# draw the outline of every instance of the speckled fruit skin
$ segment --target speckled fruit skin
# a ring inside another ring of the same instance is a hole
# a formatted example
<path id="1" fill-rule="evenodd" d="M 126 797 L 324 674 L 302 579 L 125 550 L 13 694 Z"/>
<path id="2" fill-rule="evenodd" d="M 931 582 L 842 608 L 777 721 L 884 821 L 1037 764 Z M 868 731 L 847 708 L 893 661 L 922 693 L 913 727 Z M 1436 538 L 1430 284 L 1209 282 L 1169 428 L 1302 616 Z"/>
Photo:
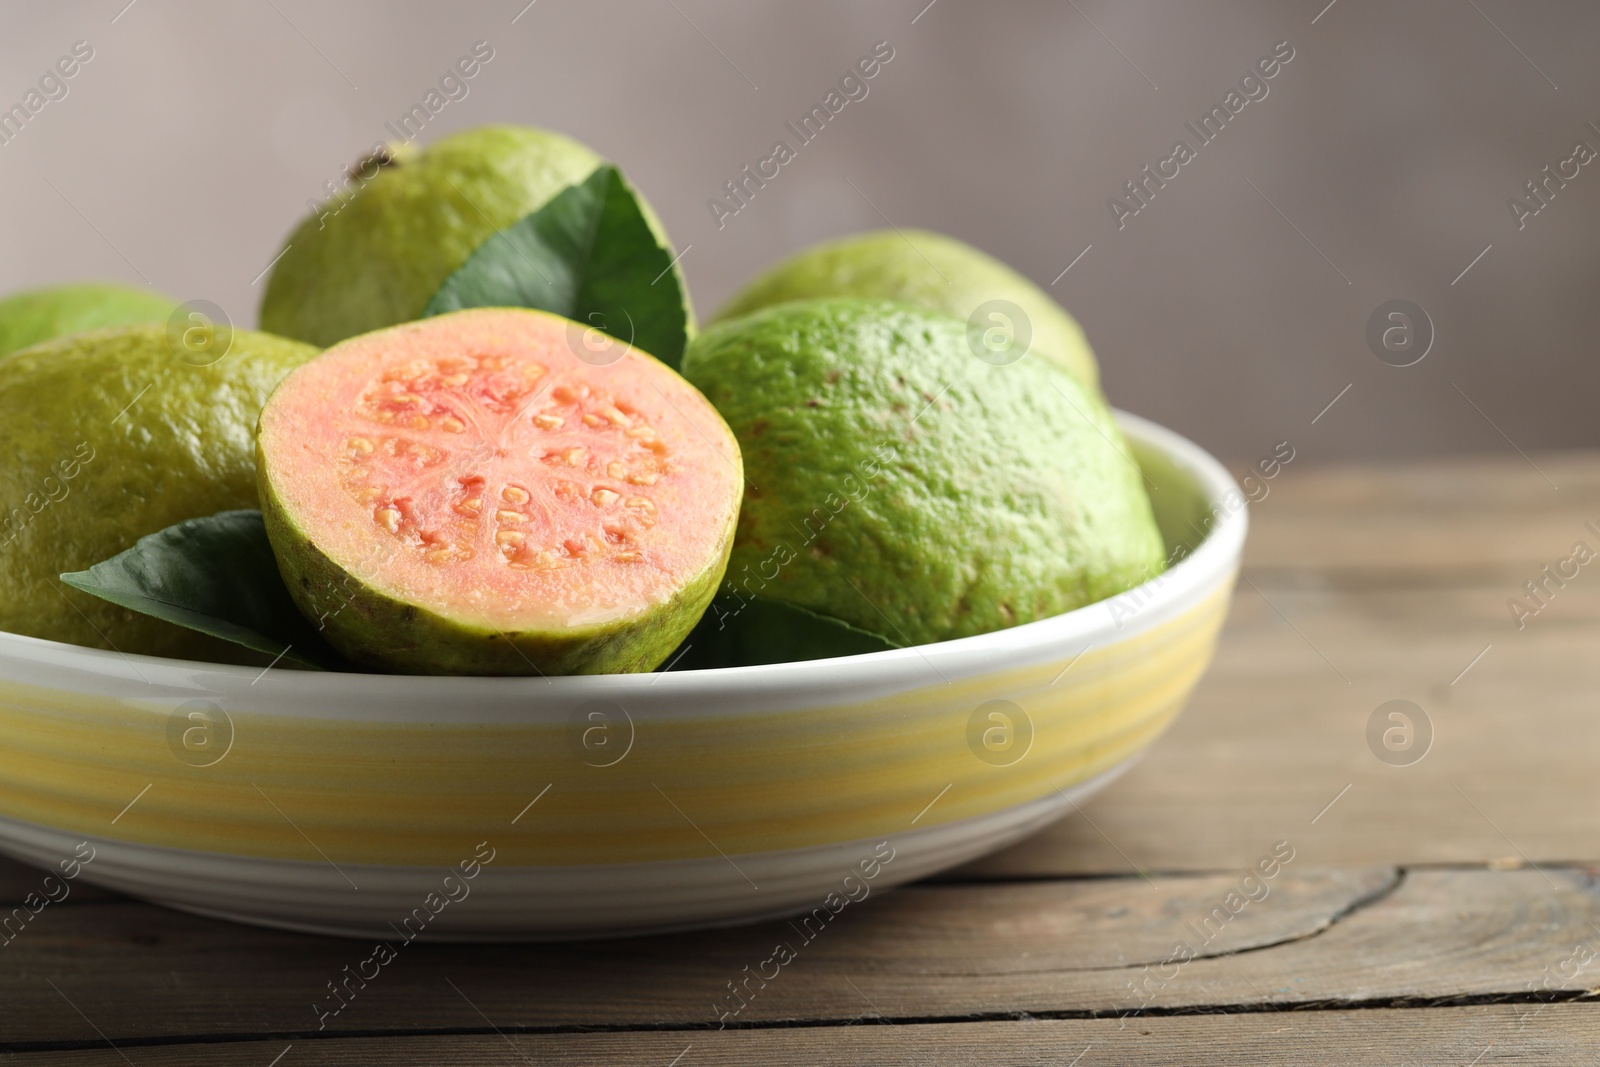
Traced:
<path id="1" fill-rule="evenodd" d="M 1160 573 L 1163 546 L 1140 477 L 1102 400 L 1052 365 L 1031 356 L 1002 367 L 982 362 L 969 349 L 963 320 L 897 303 L 838 299 L 787 303 L 709 328 L 686 352 L 683 373 L 719 408 L 739 439 L 749 482 L 728 573 L 730 590 L 786 600 L 909 645 L 978 634 L 1047 617 L 1114 595 Z"/>
<path id="2" fill-rule="evenodd" d="M 0 356 L 36 344 L 81 332 L 119 325 L 165 321 L 177 305 L 176 301 L 157 293 L 114 283 L 91 282 L 70 284 L 21 292 L 0 299 Z"/>
<path id="3" fill-rule="evenodd" d="M 209 366 L 191 366 L 169 348 L 163 323 L 92 331 L 18 351 L 0 362 L 0 575 L 0 630 L 89 646 L 180 658 L 239 660 L 243 654 L 234 647 L 62 586 L 57 575 L 87 568 L 129 548 L 137 539 L 185 519 L 256 505 L 253 429 L 263 401 L 284 375 L 316 354 L 313 347 L 254 332 L 234 329 L 228 354 Z"/>
<path id="4" fill-rule="evenodd" d="M 566 187 L 585 180 L 604 160 L 586 146 L 559 134 L 534 128 L 502 125 L 477 128 L 448 136 L 419 152 L 398 153 L 398 162 L 384 167 L 341 207 L 309 215 L 292 233 L 269 278 L 260 311 L 262 329 L 325 347 L 356 335 L 418 318 L 438 288 L 485 240 L 543 206 Z M 654 233 L 665 243 L 665 230 L 643 200 L 640 205 Z"/>
<path id="5" fill-rule="evenodd" d="M 1079 324 L 1040 287 L 999 261 L 968 244 L 942 234 L 913 229 L 877 231 L 812 246 L 760 275 L 727 303 L 712 321 L 721 322 L 785 301 L 829 297 L 852 297 L 894 300 L 966 318 L 985 301 L 1000 299 L 1015 303 L 1028 317 L 1033 332 L 1029 352 L 1057 364 L 1092 391 L 1099 390 L 1097 363 Z"/>
<path id="6" fill-rule="evenodd" d="M 259 495 L 268 535 L 286 585 L 301 612 L 320 625 L 331 644 L 352 661 L 390 672 L 447 675 L 552 675 L 649 672 L 661 664 L 681 643 L 705 612 L 723 580 L 733 542 L 743 467 L 731 429 L 685 382 L 677 381 L 686 396 L 674 402 L 661 393 L 663 406 L 681 408 L 688 397 L 702 406 L 709 424 L 699 431 L 720 438 L 725 447 L 721 462 L 708 470 L 727 485 L 725 510 L 707 509 L 700 521 L 717 524 L 717 551 L 696 571 L 686 575 L 674 594 L 636 615 L 596 625 L 505 632 L 486 625 L 485 619 L 446 616 L 390 594 L 339 564 L 318 547 L 286 501 L 276 473 L 280 467 L 268 450 L 274 437 L 266 427 L 278 414 L 275 406 L 300 402 L 288 382 L 268 401 L 258 438 Z M 414 330 L 449 330 L 453 321 L 498 316 L 515 316 L 548 321 L 560 337 L 572 323 L 555 315 L 524 309 L 470 309 L 381 331 L 351 344 Z M 676 373 L 629 345 L 627 357 L 647 363 L 652 371 L 676 379 Z M 382 552 L 375 552 L 374 574 L 383 571 Z M 338 358 L 342 346 L 328 350 L 327 357 Z M 473 581 L 473 574 L 463 570 L 461 581 Z"/>

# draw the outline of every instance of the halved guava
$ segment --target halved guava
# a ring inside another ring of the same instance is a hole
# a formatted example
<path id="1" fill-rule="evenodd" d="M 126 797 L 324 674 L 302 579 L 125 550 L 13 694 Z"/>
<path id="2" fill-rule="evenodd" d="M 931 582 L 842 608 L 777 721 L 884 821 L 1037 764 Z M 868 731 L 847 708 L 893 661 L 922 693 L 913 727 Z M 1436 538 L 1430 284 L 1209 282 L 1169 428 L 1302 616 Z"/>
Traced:
<path id="1" fill-rule="evenodd" d="M 263 513 L 279 567 L 297 604 L 340 651 L 358 662 L 405 673 L 461 674 L 606 673 L 652 670 L 677 646 L 703 613 L 723 577 L 742 496 L 742 461 L 731 429 L 698 391 L 655 358 L 591 329 L 542 311 L 497 308 L 467 310 L 369 333 L 341 343 L 290 375 L 270 398 L 259 421 L 258 465 Z"/>

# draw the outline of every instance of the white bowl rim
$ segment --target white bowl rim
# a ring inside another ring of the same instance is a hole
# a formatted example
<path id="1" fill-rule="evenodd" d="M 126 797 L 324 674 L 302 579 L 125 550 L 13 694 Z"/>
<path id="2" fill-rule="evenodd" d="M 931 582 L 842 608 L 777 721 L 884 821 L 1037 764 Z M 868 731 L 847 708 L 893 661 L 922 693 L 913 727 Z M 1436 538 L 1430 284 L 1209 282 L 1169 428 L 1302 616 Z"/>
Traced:
<path id="1" fill-rule="evenodd" d="M 260 669 L 100 650 L 0 631 L 0 679 L 129 698 L 145 693 L 169 708 L 173 700 L 200 695 L 226 696 L 256 711 L 298 717 L 470 722 L 523 720 L 555 704 L 569 710 L 575 701 L 628 699 L 630 710 L 659 713 L 692 708 L 695 714 L 857 702 L 882 694 L 1055 660 L 1133 636 L 1181 614 L 1231 580 L 1241 555 L 1248 523 L 1246 500 L 1231 475 L 1215 458 L 1181 435 L 1143 418 L 1116 409 L 1116 421 L 1129 438 L 1157 449 L 1191 480 L 1216 520 L 1195 550 L 1155 578 L 1114 597 L 1052 617 L 998 631 L 938 643 L 830 659 L 677 672 L 549 677 L 426 676 Z M 1111 609 L 1118 600 L 1138 607 L 1126 621 Z"/>

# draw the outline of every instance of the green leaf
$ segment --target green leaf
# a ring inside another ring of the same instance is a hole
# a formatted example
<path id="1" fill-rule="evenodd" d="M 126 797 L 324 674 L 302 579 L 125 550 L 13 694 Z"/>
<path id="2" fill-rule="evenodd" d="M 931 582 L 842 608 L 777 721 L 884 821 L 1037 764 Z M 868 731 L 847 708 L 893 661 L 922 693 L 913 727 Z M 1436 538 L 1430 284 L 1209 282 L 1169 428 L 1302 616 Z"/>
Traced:
<path id="1" fill-rule="evenodd" d="M 360 670 L 343 659 L 294 605 L 277 569 L 259 510 L 237 510 L 185 521 L 139 540 L 133 547 L 87 570 L 60 575 L 66 584 L 121 606 L 314 669 Z M 902 646 L 835 619 L 775 600 L 719 595 L 677 652 L 660 669 L 678 671 L 799 661 L 858 655 Z"/>
<path id="2" fill-rule="evenodd" d="M 541 208 L 487 239 L 442 285 L 423 310 L 424 317 L 475 307 L 527 307 L 552 312 L 599 330 L 637 347 L 677 370 L 690 329 L 688 305 L 671 249 L 659 243 L 634 192 L 613 166 L 603 164 L 582 183 L 568 187 Z"/>
<path id="3" fill-rule="evenodd" d="M 800 661 L 856 655 L 902 647 L 879 636 L 846 623 L 791 604 L 759 597 L 745 600 L 726 594 L 718 596 L 673 657 L 661 668 L 679 671 Z"/>
<path id="4" fill-rule="evenodd" d="M 278 570 L 259 510 L 235 510 L 185 521 L 140 539 L 133 547 L 86 570 L 62 574 L 60 579 L 73 587 L 120 606 L 308 667 L 319 669 L 351 669 L 295 606 Z"/>

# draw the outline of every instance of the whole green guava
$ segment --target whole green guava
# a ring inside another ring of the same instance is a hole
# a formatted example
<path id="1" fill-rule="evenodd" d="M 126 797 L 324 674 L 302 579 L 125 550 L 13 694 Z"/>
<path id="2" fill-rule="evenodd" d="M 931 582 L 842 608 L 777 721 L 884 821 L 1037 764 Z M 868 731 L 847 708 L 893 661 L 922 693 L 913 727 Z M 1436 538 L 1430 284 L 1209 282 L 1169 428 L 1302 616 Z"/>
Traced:
<path id="1" fill-rule="evenodd" d="M 93 329 L 142 322 L 158 322 L 166 320 L 177 305 L 176 301 L 157 293 L 115 283 L 90 282 L 68 284 L 19 292 L 0 299 L 0 356 L 42 342 Z"/>
<path id="2" fill-rule="evenodd" d="M 766 271 L 732 298 L 712 320 L 719 323 L 784 301 L 829 297 L 877 298 L 898 301 L 950 314 L 968 321 L 976 336 L 994 339 L 994 347 L 1013 346 L 1013 352 L 1029 352 L 1057 364 L 1091 390 L 1099 389 L 1097 364 L 1079 323 L 1041 288 L 1000 261 L 967 244 L 946 235 L 915 229 L 876 231 L 815 245 Z"/>
<path id="3" fill-rule="evenodd" d="M 724 589 L 741 597 L 771 597 L 828 615 L 904 645 L 978 634 L 1048 617 L 1117 594 L 1161 572 L 1164 549 L 1138 469 L 1102 399 L 1042 359 L 995 365 L 979 357 L 962 319 L 896 302 L 831 298 L 783 304 L 711 327 L 687 349 L 682 372 L 722 413 L 740 442 L 748 482 Z"/>
<path id="4" fill-rule="evenodd" d="M 570 185 L 580 183 L 605 161 L 588 147 L 557 133 L 527 127 L 500 125 L 473 129 L 446 137 L 421 151 L 402 145 L 378 162 L 366 161 L 353 172 L 354 191 L 345 198 L 332 200 L 301 222 L 291 235 L 271 273 L 260 310 L 260 324 L 265 330 L 325 347 L 356 335 L 419 318 L 444 281 L 488 239 L 540 208 Z M 642 197 L 639 204 L 653 232 L 666 245 L 665 231 Z"/>
<path id="5" fill-rule="evenodd" d="M 209 348 L 170 342 L 164 324 L 113 327 L 40 344 L 7 357 L 0 383 L 0 521 L 0 630 L 130 653 L 196 658 L 237 658 L 239 651 L 203 635 L 114 605 L 62 585 L 59 574 L 88 568 L 179 521 L 229 509 L 257 507 L 254 426 L 267 395 L 286 374 L 318 353 L 310 346 L 251 331 L 224 331 Z"/>

